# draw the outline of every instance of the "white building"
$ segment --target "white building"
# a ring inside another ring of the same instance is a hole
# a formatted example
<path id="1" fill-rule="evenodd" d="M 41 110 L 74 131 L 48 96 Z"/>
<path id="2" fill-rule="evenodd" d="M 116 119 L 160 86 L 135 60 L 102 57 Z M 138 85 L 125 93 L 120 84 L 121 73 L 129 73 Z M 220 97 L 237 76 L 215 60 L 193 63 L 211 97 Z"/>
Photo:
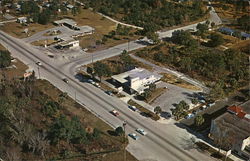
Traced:
<path id="1" fill-rule="evenodd" d="M 56 47 L 60 49 L 71 49 L 79 47 L 79 40 L 75 40 L 71 39 L 73 40 L 69 40 L 58 43 Z"/>
<path id="2" fill-rule="evenodd" d="M 22 24 L 23 23 L 27 23 L 27 17 L 19 17 L 18 19 L 17 17 L 17 22 Z"/>
<path id="3" fill-rule="evenodd" d="M 156 82 L 160 80 L 162 76 L 158 74 L 155 74 L 145 69 L 141 68 L 136 68 L 134 69 L 117 75 L 113 75 L 112 77 L 114 81 L 118 83 L 125 88 L 129 88 L 131 93 L 136 93 L 140 94 L 143 93 L 146 88 L 148 88 L 148 85 Z"/>

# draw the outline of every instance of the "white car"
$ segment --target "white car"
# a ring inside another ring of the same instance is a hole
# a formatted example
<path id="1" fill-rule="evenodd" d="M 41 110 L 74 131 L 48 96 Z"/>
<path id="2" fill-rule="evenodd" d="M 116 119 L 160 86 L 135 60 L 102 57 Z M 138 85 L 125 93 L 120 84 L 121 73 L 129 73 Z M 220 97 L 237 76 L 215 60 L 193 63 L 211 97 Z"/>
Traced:
<path id="1" fill-rule="evenodd" d="M 40 62 L 36 62 L 37 65 L 41 66 L 43 64 Z"/>
<path id="2" fill-rule="evenodd" d="M 112 110 L 111 112 L 114 116 L 118 117 L 116 116 L 120 116 L 119 115 L 118 111 L 114 110 Z"/>
<path id="3" fill-rule="evenodd" d="M 147 132 L 143 131 L 145 130 L 141 128 L 137 128 L 136 131 L 142 135 L 145 135 L 143 136 L 147 135 Z"/>
<path id="4" fill-rule="evenodd" d="M 128 136 L 129 136 L 135 140 L 138 140 L 139 139 L 139 135 L 138 137 L 135 133 L 129 133 Z"/>

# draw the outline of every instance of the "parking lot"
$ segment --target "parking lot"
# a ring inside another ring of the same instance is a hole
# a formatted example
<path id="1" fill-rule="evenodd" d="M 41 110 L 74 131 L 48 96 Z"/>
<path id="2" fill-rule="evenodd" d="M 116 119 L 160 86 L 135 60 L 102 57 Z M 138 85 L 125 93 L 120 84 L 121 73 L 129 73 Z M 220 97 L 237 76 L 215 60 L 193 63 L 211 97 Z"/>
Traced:
<path id="1" fill-rule="evenodd" d="M 191 104 L 191 99 L 194 93 L 198 91 L 193 91 L 188 89 L 182 88 L 175 85 L 170 84 L 163 82 L 159 82 L 158 84 L 157 82 L 157 87 L 167 87 L 167 90 L 162 95 L 155 99 L 151 105 L 154 107 L 159 106 L 161 107 L 163 111 L 171 112 L 169 111 L 171 110 L 169 109 L 174 108 L 174 104 L 176 104 L 183 100 L 189 104 Z"/>

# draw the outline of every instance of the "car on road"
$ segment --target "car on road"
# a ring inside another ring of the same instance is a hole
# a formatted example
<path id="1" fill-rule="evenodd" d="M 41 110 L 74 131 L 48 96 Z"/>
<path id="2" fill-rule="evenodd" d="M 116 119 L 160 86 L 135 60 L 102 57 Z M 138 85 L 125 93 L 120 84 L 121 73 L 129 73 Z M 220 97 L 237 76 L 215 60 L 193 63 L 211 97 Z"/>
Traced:
<path id="1" fill-rule="evenodd" d="M 105 93 L 111 96 L 113 96 L 113 95 L 112 91 L 105 91 Z"/>
<path id="2" fill-rule="evenodd" d="M 118 111 L 114 110 L 112 110 L 111 113 L 115 116 L 119 116 L 119 115 Z"/>
<path id="3" fill-rule="evenodd" d="M 138 137 L 135 133 L 129 133 L 128 136 L 129 136 L 135 140 L 138 140 L 139 139 L 139 135 Z"/>
<path id="4" fill-rule="evenodd" d="M 135 111 L 140 111 L 134 106 L 129 105 L 128 107 L 132 110 Z"/>
<path id="5" fill-rule="evenodd" d="M 38 61 L 38 62 L 35 63 L 39 66 L 42 66 L 42 63 Z"/>
<path id="6" fill-rule="evenodd" d="M 145 130 L 141 128 L 137 128 L 136 131 L 142 135 L 144 135 L 144 136 L 148 134 L 146 133 L 148 132 L 144 131 Z"/>
<path id="7" fill-rule="evenodd" d="M 65 83 L 69 83 L 69 80 L 66 78 L 65 78 L 63 80 Z"/>

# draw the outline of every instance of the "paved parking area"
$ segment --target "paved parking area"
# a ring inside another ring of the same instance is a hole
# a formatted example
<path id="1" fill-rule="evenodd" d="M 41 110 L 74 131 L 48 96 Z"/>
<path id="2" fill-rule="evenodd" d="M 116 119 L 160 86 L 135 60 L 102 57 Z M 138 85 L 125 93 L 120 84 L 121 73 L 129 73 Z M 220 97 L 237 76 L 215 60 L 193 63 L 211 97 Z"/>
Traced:
<path id="1" fill-rule="evenodd" d="M 170 109 L 175 107 L 172 105 L 178 103 L 182 100 L 186 101 L 189 104 L 191 104 L 191 100 L 192 96 L 196 91 L 194 91 L 187 89 L 179 87 L 175 85 L 170 84 L 163 82 L 159 82 L 158 84 L 157 82 L 157 87 L 167 87 L 168 89 L 160 96 L 156 99 L 155 99 L 151 105 L 155 107 L 158 106 L 160 106 L 164 112 L 165 111 L 170 112 Z"/>

